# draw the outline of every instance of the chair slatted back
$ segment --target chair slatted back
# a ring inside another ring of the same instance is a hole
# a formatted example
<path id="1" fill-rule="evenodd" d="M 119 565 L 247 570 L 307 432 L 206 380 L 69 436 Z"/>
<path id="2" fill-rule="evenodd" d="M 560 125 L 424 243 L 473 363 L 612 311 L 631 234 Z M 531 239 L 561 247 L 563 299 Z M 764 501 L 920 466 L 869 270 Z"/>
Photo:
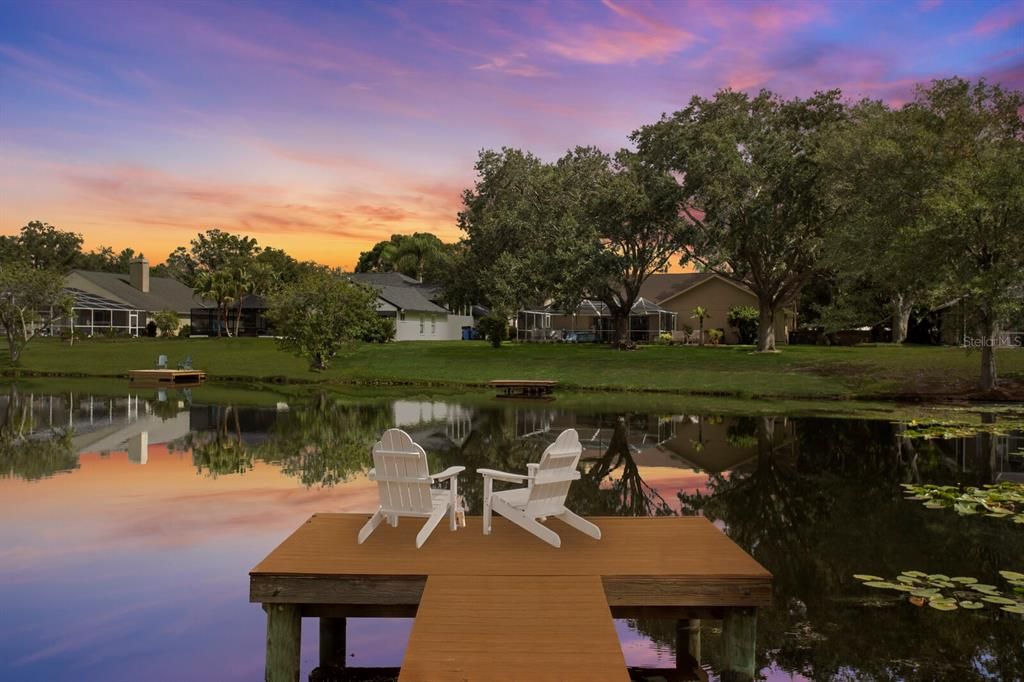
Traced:
<path id="1" fill-rule="evenodd" d="M 432 509 L 432 500 L 426 452 L 406 433 L 399 429 L 389 429 L 375 445 L 373 449 L 373 458 L 381 508 L 386 513 L 430 513 Z"/>
<path id="2" fill-rule="evenodd" d="M 564 511 L 564 504 L 572 482 L 579 479 L 580 475 L 576 468 L 583 451 L 576 429 L 566 429 L 544 452 L 535 475 L 525 510 L 528 515 L 535 516 L 554 515 Z"/>

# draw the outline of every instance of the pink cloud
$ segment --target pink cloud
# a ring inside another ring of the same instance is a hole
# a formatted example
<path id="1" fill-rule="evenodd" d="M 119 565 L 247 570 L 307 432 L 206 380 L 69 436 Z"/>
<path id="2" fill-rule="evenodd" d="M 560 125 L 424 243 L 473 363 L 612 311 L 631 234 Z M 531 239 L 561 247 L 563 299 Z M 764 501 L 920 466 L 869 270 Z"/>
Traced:
<path id="1" fill-rule="evenodd" d="M 1024 21 L 1024 3 L 1018 2 L 1011 2 L 993 10 L 980 19 L 968 32 L 973 36 L 982 36 L 1005 31 Z"/>
<path id="2" fill-rule="evenodd" d="M 660 60 L 686 49 L 698 40 L 695 34 L 646 15 L 636 9 L 634 5 L 617 4 L 611 0 L 603 0 L 603 4 L 616 15 L 634 27 L 620 28 L 588 24 L 580 26 L 561 26 L 556 29 L 559 35 L 542 42 L 543 46 L 547 51 L 569 60 L 593 64 L 631 63 L 643 60 Z"/>

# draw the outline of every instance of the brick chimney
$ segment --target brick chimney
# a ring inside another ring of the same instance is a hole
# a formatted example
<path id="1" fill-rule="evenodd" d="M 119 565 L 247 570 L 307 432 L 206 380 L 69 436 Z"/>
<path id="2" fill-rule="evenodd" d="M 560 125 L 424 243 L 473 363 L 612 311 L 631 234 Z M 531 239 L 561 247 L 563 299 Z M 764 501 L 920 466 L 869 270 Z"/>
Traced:
<path id="1" fill-rule="evenodd" d="M 129 263 L 129 278 L 132 286 L 144 293 L 149 293 L 150 289 L 149 262 L 142 255 Z"/>

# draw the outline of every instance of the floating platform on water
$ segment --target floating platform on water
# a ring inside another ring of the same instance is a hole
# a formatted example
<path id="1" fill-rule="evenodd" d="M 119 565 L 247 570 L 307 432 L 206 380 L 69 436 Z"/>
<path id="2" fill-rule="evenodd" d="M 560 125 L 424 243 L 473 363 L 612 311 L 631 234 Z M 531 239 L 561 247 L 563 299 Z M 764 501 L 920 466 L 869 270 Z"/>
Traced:
<path id="1" fill-rule="evenodd" d="M 552 394 L 559 382 L 554 380 L 517 380 L 502 379 L 490 381 L 488 385 L 501 391 L 497 397 L 502 398 L 555 399 Z"/>
<path id="2" fill-rule="evenodd" d="M 341 668 L 345 663 L 345 619 L 351 617 L 416 617 L 400 671 L 400 682 L 460 680 L 549 680 L 628 681 L 629 677 L 612 618 L 663 618 L 677 621 L 677 665 L 698 671 L 700 619 L 722 620 L 726 663 L 732 677 L 753 678 L 756 609 L 771 603 L 771 574 L 709 522 L 701 517 L 591 518 L 602 530 L 602 540 L 595 540 L 553 521 L 564 543 L 557 549 L 499 517 L 494 518 L 492 535 L 482 535 L 480 517 L 468 517 L 466 527 L 454 532 L 439 530 L 417 551 L 414 537 L 422 524 L 405 519 L 396 527 L 383 525 L 360 546 L 355 539 L 368 514 L 315 514 L 250 572 L 250 602 L 261 603 L 267 614 L 267 681 L 298 680 L 301 617 L 320 617 L 320 669 Z M 699 679 L 700 675 L 686 677 L 672 672 L 668 679 Z"/>
<path id="3" fill-rule="evenodd" d="M 196 385 L 206 381 L 207 375 L 204 371 L 198 370 L 164 369 L 147 369 L 143 370 L 129 370 L 129 382 L 150 385 Z"/>

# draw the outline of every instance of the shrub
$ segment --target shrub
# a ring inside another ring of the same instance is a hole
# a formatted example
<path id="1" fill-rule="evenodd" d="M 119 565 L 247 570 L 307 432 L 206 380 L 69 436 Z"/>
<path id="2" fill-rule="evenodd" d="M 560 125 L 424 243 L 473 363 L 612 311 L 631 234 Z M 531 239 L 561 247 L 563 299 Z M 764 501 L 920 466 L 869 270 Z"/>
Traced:
<path id="1" fill-rule="evenodd" d="M 187 323 L 182 325 L 178 332 L 178 336 L 183 338 L 187 338 L 191 336 L 191 325 Z"/>
<path id="2" fill-rule="evenodd" d="M 737 305 L 732 307 L 728 312 L 727 321 L 730 326 L 736 330 L 741 344 L 752 344 L 756 342 L 758 332 L 759 310 L 752 306 Z"/>
<path id="3" fill-rule="evenodd" d="M 496 348 L 500 347 L 501 343 L 507 336 L 508 331 L 507 322 L 504 318 L 493 314 L 481 318 L 478 324 L 481 334 Z"/>
<path id="4" fill-rule="evenodd" d="M 174 336 L 178 330 L 180 319 L 177 313 L 173 311 L 164 310 L 156 313 L 152 323 L 154 323 L 161 336 L 166 337 Z"/>
<path id="5" fill-rule="evenodd" d="M 673 336 L 671 332 L 661 332 L 655 342 L 661 345 L 671 345 L 673 342 Z"/>
<path id="6" fill-rule="evenodd" d="M 284 349 L 309 360 L 311 368 L 318 371 L 325 370 L 342 349 L 366 338 L 380 338 L 386 332 L 376 309 L 377 294 L 375 290 L 355 283 L 328 268 L 318 268 L 310 271 L 297 280 L 282 287 L 270 296 L 267 316 L 281 335 L 278 343 Z"/>
<path id="7" fill-rule="evenodd" d="M 719 345 L 721 341 L 724 337 L 724 331 L 721 329 L 715 328 L 707 331 L 708 339 L 712 345 Z"/>

